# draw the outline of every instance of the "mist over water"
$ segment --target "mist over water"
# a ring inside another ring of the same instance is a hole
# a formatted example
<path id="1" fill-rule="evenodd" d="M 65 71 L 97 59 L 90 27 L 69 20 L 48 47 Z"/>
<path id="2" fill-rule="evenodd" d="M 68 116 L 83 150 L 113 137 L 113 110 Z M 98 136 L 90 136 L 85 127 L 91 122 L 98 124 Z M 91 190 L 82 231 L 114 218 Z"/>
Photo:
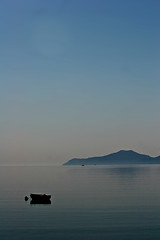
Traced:
<path id="1" fill-rule="evenodd" d="M 0 200 L 0 213 L 1 211 L 0 224 L 1 228 L 0 233 L 0 238 L 4 240 L 7 239 L 48 239 L 92 239 L 96 240 L 101 239 L 111 239 L 115 240 L 120 239 L 126 240 L 139 239 L 158 240 L 160 236 L 160 188 L 159 184 L 160 180 L 160 166 L 157 165 L 153 166 L 144 165 L 138 166 L 135 165 L 131 166 L 124 165 L 122 166 L 96 166 L 74 167 L 38 166 L 0 166 L 0 187 L 1 191 Z M 25 202 L 23 197 L 32 193 L 47 193 L 52 194 L 51 205 L 31 205 L 30 200 Z"/>

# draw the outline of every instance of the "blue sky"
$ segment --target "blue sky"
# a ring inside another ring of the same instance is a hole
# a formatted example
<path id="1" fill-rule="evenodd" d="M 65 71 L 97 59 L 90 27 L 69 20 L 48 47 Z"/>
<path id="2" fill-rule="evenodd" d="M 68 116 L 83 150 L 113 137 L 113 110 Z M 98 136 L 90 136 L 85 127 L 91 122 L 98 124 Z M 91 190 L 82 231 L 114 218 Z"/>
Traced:
<path id="1" fill-rule="evenodd" d="M 160 95 L 160 73 L 159 69 L 160 57 L 160 34 L 159 30 L 160 20 L 159 12 L 160 4 L 158 0 L 75 0 L 13 0 L 1 0 L 0 5 L 0 105 L 1 112 L 0 121 L 0 163 L 15 163 L 20 162 L 31 163 L 35 162 L 54 163 L 61 163 L 73 157 L 82 157 L 102 155 L 123 149 L 132 149 L 139 152 L 149 154 L 153 156 L 160 155 L 160 113 L 159 109 Z"/>

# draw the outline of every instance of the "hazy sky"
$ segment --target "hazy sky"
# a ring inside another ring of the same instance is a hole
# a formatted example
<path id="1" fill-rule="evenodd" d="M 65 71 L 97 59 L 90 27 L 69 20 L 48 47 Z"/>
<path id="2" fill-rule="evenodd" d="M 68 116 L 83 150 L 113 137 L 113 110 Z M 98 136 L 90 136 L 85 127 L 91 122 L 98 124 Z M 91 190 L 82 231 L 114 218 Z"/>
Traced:
<path id="1" fill-rule="evenodd" d="M 160 0 L 13 0 L 0 0 L 0 163 L 15 163 L 19 162 L 32 163 L 62 163 L 74 157 L 82 157 L 102 155 L 123 149 L 130 149 L 153 156 L 160 155 L 160 33 L 159 29 L 160 23 Z"/>

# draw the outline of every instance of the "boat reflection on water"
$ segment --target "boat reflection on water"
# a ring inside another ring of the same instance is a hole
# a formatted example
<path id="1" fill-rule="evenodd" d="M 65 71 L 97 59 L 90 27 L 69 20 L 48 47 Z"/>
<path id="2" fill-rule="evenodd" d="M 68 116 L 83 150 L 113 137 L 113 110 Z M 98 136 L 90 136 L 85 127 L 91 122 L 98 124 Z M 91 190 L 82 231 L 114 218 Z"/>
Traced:
<path id="1" fill-rule="evenodd" d="M 51 200 L 31 200 L 30 203 L 32 205 L 41 204 L 46 205 L 50 205 L 51 204 Z"/>

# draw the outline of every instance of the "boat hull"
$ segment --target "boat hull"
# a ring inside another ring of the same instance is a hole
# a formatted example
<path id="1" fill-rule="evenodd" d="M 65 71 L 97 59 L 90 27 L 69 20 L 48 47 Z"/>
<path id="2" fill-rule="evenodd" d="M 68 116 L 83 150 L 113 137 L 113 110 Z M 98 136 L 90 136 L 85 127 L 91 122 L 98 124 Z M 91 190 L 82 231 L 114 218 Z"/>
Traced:
<path id="1" fill-rule="evenodd" d="M 41 194 L 30 194 L 30 196 L 32 200 L 31 199 L 31 204 L 51 204 L 51 200 L 49 199 L 51 199 L 51 195 Z"/>

